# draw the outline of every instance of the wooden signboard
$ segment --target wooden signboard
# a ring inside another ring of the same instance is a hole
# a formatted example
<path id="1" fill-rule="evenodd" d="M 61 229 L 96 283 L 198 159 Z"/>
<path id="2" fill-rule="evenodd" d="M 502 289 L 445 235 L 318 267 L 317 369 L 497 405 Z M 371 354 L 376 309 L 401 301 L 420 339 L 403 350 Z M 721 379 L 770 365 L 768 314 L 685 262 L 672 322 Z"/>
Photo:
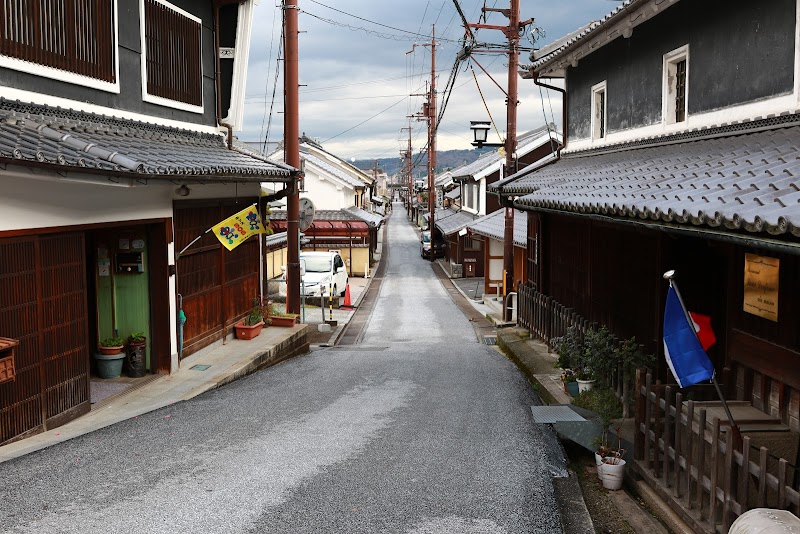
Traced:
<path id="1" fill-rule="evenodd" d="M 743 311 L 773 321 L 778 322 L 779 263 L 779 259 L 751 254 L 745 254 Z"/>

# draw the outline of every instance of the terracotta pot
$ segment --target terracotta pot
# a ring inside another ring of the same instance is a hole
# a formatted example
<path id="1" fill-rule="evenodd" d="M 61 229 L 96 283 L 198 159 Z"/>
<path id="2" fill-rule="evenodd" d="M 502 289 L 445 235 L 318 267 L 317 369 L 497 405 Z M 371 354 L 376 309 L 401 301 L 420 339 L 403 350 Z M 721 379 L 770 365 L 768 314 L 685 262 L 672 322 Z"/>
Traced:
<path id="1" fill-rule="evenodd" d="M 284 317 L 274 316 L 270 317 L 271 322 L 271 326 L 288 327 L 292 327 L 296 324 L 297 318 L 296 316 Z"/>
<path id="2" fill-rule="evenodd" d="M 263 320 L 255 325 L 249 326 L 244 324 L 244 319 L 234 325 L 235 333 L 237 339 L 244 340 L 250 340 L 256 337 L 260 334 L 264 324 Z"/>
<path id="3" fill-rule="evenodd" d="M 102 346 L 98 347 L 99 354 L 104 355 L 114 355 L 118 354 L 122 352 L 123 347 L 121 344 L 120 346 L 106 347 Z"/>

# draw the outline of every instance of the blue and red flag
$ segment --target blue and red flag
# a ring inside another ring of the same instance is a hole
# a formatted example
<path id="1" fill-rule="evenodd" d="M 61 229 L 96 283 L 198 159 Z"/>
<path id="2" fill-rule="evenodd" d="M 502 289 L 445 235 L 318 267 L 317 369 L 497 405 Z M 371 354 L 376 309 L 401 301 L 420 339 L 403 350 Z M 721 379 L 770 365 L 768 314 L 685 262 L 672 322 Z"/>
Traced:
<path id="1" fill-rule="evenodd" d="M 690 321 L 676 290 L 671 283 L 668 291 L 664 315 L 663 336 L 666 360 L 676 380 L 681 388 L 693 385 L 700 382 L 710 380 L 714 377 L 714 367 L 696 333 L 694 321 Z"/>

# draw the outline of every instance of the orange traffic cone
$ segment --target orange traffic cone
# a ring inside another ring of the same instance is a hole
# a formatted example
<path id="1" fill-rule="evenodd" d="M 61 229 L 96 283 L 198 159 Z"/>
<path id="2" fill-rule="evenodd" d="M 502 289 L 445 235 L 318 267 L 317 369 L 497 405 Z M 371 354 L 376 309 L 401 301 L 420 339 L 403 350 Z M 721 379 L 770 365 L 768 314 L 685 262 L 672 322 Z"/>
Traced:
<path id="1" fill-rule="evenodd" d="M 344 299 L 344 303 L 339 307 L 342 308 L 352 308 L 351 297 L 350 295 L 349 284 L 347 284 Z"/>

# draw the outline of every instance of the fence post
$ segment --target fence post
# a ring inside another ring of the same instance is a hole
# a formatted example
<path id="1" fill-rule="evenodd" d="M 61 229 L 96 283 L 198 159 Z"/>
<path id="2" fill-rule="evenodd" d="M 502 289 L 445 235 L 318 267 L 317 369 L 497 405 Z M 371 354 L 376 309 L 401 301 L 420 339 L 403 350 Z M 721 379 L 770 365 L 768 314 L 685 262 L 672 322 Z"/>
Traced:
<path id="1" fill-rule="evenodd" d="M 696 484 L 697 496 L 696 501 L 701 520 L 703 516 L 704 481 L 705 473 L 705 460 L 706 450 L 705 429 L 707 421 L 707 413 L 705 408 L 701 408 L 699 414 L 699 435 L 697 466 L 698 478 Z"/>
<path id="2" fill-rule="evenodd" d="M 693 426 L 694 416 L 694 401 L 689 400 L 687 404 L 687 423 L 685 432 L 686 436 L 686 483 L 685 481 L 687 507 L 690 511 L 693 507 L 692 496 L 692 466 L 695 437 Z"/>
<path id="3" fill-rule="evenodd" d="M 677 498 L 680 497 L 681 475 L 680 460 L 679 456 L 682 450 L 681 443 L 682 406 L 682 394 L 678 391 L 675 397 L 674 435 L 674 459 L 673 463 L 674 473 L 673 481 L 674 487 L 673 495 Z"/>
<path id="4" fill-rule="evenodd" d="M 646 376 L 645 397 L 645 418 L 644 425 L 645 429 L 643 459 L 647 468 L 651 467 L 650 448 L 650 429 L 652 418 L 652 405 L 650 397 L 652 389 L 652 376 L 650 372 L 647 372 Z"/>
<path id="5" fill-rule="evenodd" d="M 635 423 L 634 442 L 634 460 L 643 460 L 642 422 L 644 414 L 646 409 L 644 397 L 642 395 L 642 389 L 644 380 L 645 370 L 640 368 L 636 369 L 635 394 L 635 408 L 634 419 Z"/>
<path id="6" fill-rule="evenodd" d="M 709 520 L 714 531 L 716 531 L 717 517 L 717 499 L 718 473 L 720 437 L 720 419 L 714 416 L 713 421 L 711 466 L 710 503 L 710 511 Z"/>
<path id="7" fill-rule="evenodd" d="M 749 509 L 750 471 L 749 467 L 750 459 L 750 437 L 746 436 L 743 439 L 742 462 L 742 469 L 740 473 L 740 484 L 739 499 L 741 506 L 742 514 Z M 745 476 L 741 476 L 742 472 Z"/>
<path id="8" fill-rule="evenodd" d="M 665 389 L 664 402 L 664 420 L 663 443 L 663 456 L 664 482 L 666 487 L 669 488 L 671 484 L 670 479 L 671 472 L 669 462 L 670 458 L 669 453 L 671 429 L 670 420 L 670 412 L 671 402 L 673 399 L 671 386 L 667 386 Z"/>

